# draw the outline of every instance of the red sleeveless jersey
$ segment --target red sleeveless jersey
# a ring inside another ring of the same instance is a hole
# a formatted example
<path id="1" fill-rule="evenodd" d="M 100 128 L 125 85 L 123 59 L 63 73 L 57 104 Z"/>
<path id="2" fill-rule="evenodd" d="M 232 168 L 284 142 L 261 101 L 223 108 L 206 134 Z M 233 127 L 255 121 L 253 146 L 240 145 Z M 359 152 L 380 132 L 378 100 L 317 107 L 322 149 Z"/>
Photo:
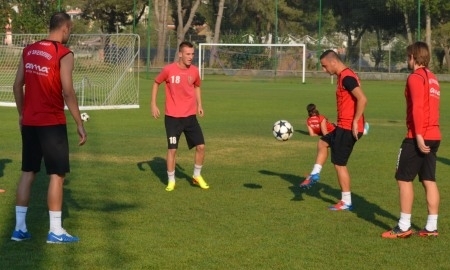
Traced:
<path id="1" fill-rule="evenodd" d="M 405 95 L 407 106 L 407 111 L 406 122 L 408 131 L 406 137 L 409 138 L 415 138 L 417 134 L 421 134 L 425 140 L 441 140 L 441 134 L 439 124 L 440 92 L 440 87 L 436 77 L 430 70 L 423 68 L 419 68 L 408 76 L 405 91 Z"/>
<path id="2" fill-rule="evenodd" d="M 337 126 L 347 130 L 352 130 L 352 124 L 356 110 L 356 99 L 349 90 L 345 89 L 343 82 L 344 78 L 348 76 L 354 77 L 360 87 L 360 82 L 358 77 L 350 68 L 346 68 L 338 75 L 337 82 L 336 98 L 337 104 Z M 364 115 L 358 120 L 358 132 L 363 132 L 364 128 Z"/>
<path id="3" fill-rule="evenodd" d="M 174 117 L 186 117 L 197 114 L 197 100 L 195 90 L 196 87 L 200 87 L 201 82 L 200 80 L 198 68 L 192 65 L 187 68 L 180 68 L 177 63 L 171 63 L 173 64 L 166 65 L 160 73 L 155 79 L 155 82 L 159 84 L 165 81 L 165 93 L 166 97 L 165 108 L 165 114 Z"/>
<path id="4" fill-rule="evenodd" d="M 62 93 L 62 86 L 60 76 L 60 61 L 62 57 L 72 52 L 59 42 L 45 40 L 41 40 L 26 47 L 23 51 L 22 59 L 24 68 L 25 88 L 22 117 L 22 124 L 33 126 L 45 126 L 62 124 L 66 124 L 66 119 L 64 111 L 64 99 Z"/>
<path id="5" fill-rule="evenodd" d="M 326 128 L 328 133 L 332 132 L 335 128 L 335 126 L 331 123 L 328 120 L 325 116 L 321 115 L 313 115 L 307 119 L 307 125 L 312 129 L 315 134 L 322 136 L 323 134 L 321 130 L 321 125 L 322 121 L 326 120 Z"/>

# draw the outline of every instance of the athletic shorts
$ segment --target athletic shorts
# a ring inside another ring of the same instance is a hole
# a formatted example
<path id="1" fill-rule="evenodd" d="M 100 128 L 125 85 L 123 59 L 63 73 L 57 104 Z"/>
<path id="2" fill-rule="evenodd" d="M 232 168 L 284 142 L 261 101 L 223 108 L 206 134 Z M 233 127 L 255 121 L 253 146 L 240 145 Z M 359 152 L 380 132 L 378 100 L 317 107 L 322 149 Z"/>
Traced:
<path id="1" fill-rule="evenodd" d="M 67 130 L 66 125 L 54 125 L 52 126 L 22 126 L 21 134 L 22 136 L 22 171 L 39 173 L 42 159 L 43 157 L 47 174 L 54 174 L 63 175 L 66 173 L 70 172 L 69 159 L 69 152 Z"/>
<path id="2" fill-rule="evenodd" d="M 168 149 L 177 149 L 179 140 L 182 132 L 184 133 L 189 149 L 191 149 L 195 146 L 205 144 L 204 137 L 200 126 L 197 119 L 196 115 L 192 115 L 187 117 L 172 117 L 165 115 L 165 123 L 166 133 L 168 145 Z"/>
<path id="3" fill-rule="evenodd" d="M 330 147 L 331 151 L 331 162 L 336 165 L 341 166 L 346 166 L 349 158 L 352 152 L 354 146 L 357 140 L 354 138 L 351 130 L 342 129 L 341 127 L 336 127 L 333 131 L 324 136 L 321 137 L 321 140 L 327 142 Z M 363 134 L 362 132 L 358 133 L 358 138 L 361 138 Z"/>
<path id="4" fill-rule="evenodd" d="M 426 154 L 422 153 L 418 147 L 415 139 L 405 138 L 403 141 L 399 150 L 397 161 L 395 177 L 396 180 L 411 181 L 418 175 L 419 177 L 419 181 L 428 180 L 435 181 L 436 163 L 437 158 L 436 154 L 438 150 L 440 144 L 440 140 L 425 140 L 425 145 L 430 146 L 430 153 Z"/>

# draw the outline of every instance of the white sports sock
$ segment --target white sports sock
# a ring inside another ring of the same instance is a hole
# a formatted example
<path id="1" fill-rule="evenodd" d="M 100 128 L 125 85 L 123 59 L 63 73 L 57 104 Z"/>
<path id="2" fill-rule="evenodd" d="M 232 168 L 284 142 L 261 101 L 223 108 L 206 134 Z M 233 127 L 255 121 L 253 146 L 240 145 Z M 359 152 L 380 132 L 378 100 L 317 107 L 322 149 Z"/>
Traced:
<path id="1" fill-rule="evenodd" d="M 351 192 L 350 191 L 348 192 L 342 192 L 341 195 L 342 199 L 340 200 L 344 201 L 345 204 L 350 205 L 352 204 L 351 196 Z"/>
<path id="2" fill-rule="evenodd" d="M 167 173 L 168 177 L 168 181 L 171 182 L 175 182 L 175 171 L 170 172 L 168 171 Z"/>
<path id="3" fill-rule="evenodd" d="M 311 172 L 311 175 L 320 173 L 322 168 L 322 165 L 318 164 L 314 164 L 313 169 Z"/>
<path id="4" fill-rule="evenodd" d="M 438 215 L 428 215 L 427 222 L 425 229 L 428 231 L 432 231 L 437 230 L 437 225 Z"/>
<path id="5" fill-rule="evenodd" d="M 193 176 L 196 177 L 201 175 L 201 173 L 202 165 L 198 165 L 196 164 L 194 165 L 194 169 Z"/>
<path id="6" fill-rule="evenodd" d="M 400 214 L 400 218 L 398 224 L 399 228 L 403 231 L 407 231 L 411 226 L 411 214 L 402 213 L 402 211 Z"/>
<path id="7" fill-rule="evenodd" d="M 16 217 L 16 223 L 15 230 L 17 231 L 19 230 L 23 232 L 27 232 L 26 221 L 27 207 L 23 206 L 17 206 L 15 207 Z"/>
<path id="8" fill-rule="evenodd" d="M 52 232 L 57 235 L 63 234 L 64 232 L 63 228 L 62 227 L 62 221 L 61 215 L 62 217 L 62 211 L 49 211 L 50 227 L 50 232 Z"/>

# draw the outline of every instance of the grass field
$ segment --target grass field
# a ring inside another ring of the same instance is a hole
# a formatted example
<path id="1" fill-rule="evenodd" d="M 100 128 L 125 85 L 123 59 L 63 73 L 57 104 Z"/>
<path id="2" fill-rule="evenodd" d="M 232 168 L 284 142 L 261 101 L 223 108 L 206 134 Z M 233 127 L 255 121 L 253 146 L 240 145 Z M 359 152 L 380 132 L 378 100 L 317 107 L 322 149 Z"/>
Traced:
<path id="1" fill-rule="evenodd" d="M 329 80 L 309 79 L 306 84 L 300 84 L 299 79 L 269 80 L 238 80 L 222 77 L 210 77 L 202 84 L 205 116 L 200 119 L 206 138 L 206 159 L 202 174 L 210 185 L 209 191 L 190 185 L 194 151 L 189 151 L 183 137 L 177 156 L 177 188 L 172 192 L 165 192 L 166 176 L 165 160 L 166 148 L 163 119 L 151 119 L 149 104 L 151 80 L 143 76 L 141 80 L 140 109 L 89 111 L 90 119 L 86 124 L 88 143 L 78 148 L 73 120 L 69 120 L 72 171 L 66 179 L 63 223 L 68 232 L 80 237 L 80 243 L 65 245 L 49 245 L 45 243 L 48 226 L 46 199 L 47 176 L 41 173 L 36 180 L 27 219 L 28 228 L 33 237 L 30 241 L 18 243 L 9 240 L 14 224 L 15 187 L 20 173 L 21 147 L 15 108 L 1 108 L 0 187 L 7 190 L 0 198 L 0 269 L 7 269 L 450 269 L 448 246 L 450 239 L 450 146 L 450 99 L 446 92 L 450 85 L 442 83 L 441 120 L 443 139 L 438 156 L 437 175 L 442 199 L 439 220 L 440 237 L 433 239 L 423 239 L 416 236 L 406 239 L 387 240 L 380 237 L 381 233 L 395 225 L 399 214 L 397 185 L 393 177 L 398 149 L 405 133 L 404 82 L 378 81 L 363 81 L 363 88 L 368 98 L 366 117 L 371 126 L 369 134 L 358 142 L 348 165 L 351 172 L 354 212 L 331 212 L 326 208 L 340 199 L 340 191 L 334 170 L 329 160 L 322 171 L 320 182 L 308 191 L 299 190 L 298 184 L 311 169 L 315 158 L 317 138 L 306 136 L 306 104 L 314 102 L 320 111 L 332 120 L 336 118 L 334 86 Z M 412 221 L 415 230 L 424 227 L 427 215 L 422 187 L 415 181 L 416 195 Z M 275 141 L 271 133 L 272 124 L 278 119 L 286 119 L 294 125 L 295 133 L 291 140 L 284 142 Z M 159 107 L 163 111 L 163 88 L 160 88 Z"/>

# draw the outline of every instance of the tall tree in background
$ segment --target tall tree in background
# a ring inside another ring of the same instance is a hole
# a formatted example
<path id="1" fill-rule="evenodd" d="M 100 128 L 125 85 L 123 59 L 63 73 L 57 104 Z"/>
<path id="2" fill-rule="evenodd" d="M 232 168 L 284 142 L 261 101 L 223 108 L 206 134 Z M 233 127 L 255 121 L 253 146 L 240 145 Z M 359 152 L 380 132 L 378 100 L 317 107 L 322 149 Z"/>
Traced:
<path id="1" fill-rule="evenodd" d="M 215 26 L 214 28 L 213 43 L 219 43 L 220 33 L 221 26 L 224 9 L 225 0 L 220 0 L 218 5 L 218 9 Z M 213 67 L 216 57 L 216 47 L 213 46 L 211 49 L 209 63 L 209 67 Z"/>
<path id="2" fill-rule="evenodd" d="M 179 44 L 185 40 L 185 36 L 189 29 L 191 28 L 194 17 L 198 8 L 200 4 L 200 0 L 176 0 L 176 17 L 175 17 L 177 36 L 177 49 Z M 178 54 L 176 53 L 174 57 L 174 61 L 178 60 Z"/>
<path id="3" fill-rule="evenodd" d="M 164 63 L 165 48 L 167 33 L 168 17 L 169 11 L 168 13 L 169 7 L 169 0 L 154 0 L 154 11 L 157 23 L 157 35 L 158 35 L 156 55 L 154 61 L 154 65 L 158 66 L 162 66 Z"/>
<path id="4" fill-rule="evenodd" d="M 404 25 L 405 30 L 408 43 L 411 44 L 413 43 L 413 34 L 411 24 L 411 15 L 413 14 L 417 14 L 417 8 L 416 1 L 414 0 L 388 0 L 387 5 L 388 9 L 392 11 L 397 10 L 402 13 L 403 17 Z"/>
<path id="5" fill-rule="evenodd" d="M 18 13 L 13 11 L 11 15 L 12 21 L 12 29 L 13 33 L 47 33 L 49 17 L 53 12 L 57 11 L 57 1 L 53 0 L 41 0 L 35 1 L 23 0 L 14 1 L 18 9 Z"/>

